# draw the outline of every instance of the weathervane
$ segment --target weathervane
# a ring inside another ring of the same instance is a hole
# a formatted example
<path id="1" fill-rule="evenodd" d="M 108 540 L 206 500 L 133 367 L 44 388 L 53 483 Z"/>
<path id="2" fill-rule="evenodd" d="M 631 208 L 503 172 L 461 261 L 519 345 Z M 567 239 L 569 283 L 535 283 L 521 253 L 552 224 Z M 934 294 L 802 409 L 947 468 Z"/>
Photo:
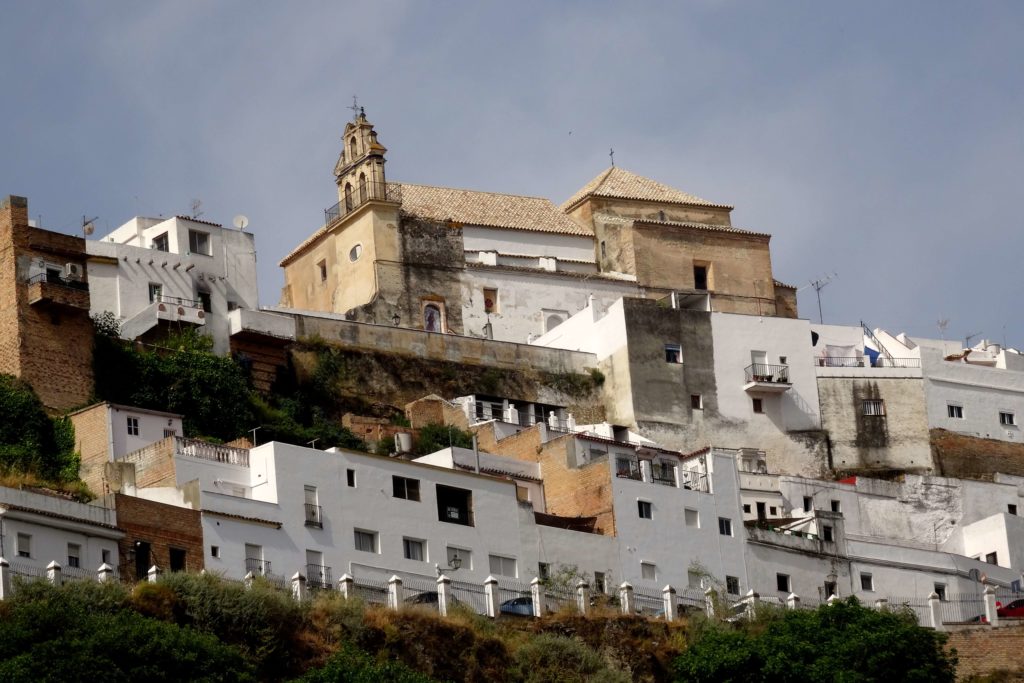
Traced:
<path id="1" fill-rule="evenodd" d="M 611 160 L 611 164 L 614 168 L 615 165 L 614 160 L 614 150 L 615 149 L 611 148 L 610 149 L 609 155 Z"/>

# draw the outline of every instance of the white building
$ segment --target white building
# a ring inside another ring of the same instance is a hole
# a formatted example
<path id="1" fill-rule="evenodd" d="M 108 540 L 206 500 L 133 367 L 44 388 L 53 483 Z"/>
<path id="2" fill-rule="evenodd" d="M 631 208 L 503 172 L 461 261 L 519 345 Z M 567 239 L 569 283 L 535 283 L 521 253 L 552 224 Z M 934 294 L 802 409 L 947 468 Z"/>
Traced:
<path id="1" fill-rule="evenodd" d="M 133 339 L 144 335 L 162 324 L 183 323 L 200 327 L 213 338 L 215 352 L 225 354 L 229 347 L 228 312 L 238 308 L 254 309 L 258 307 L 257 296 L 256 254 L 253 235 L 240 230 L 227 229 L 216 223 L 178 216 L 165 219 L 137 217 L 98 240 L 87 241 L 89 287 L 92 315 L 111 311 L 121 324 L 121 336 Z"/>

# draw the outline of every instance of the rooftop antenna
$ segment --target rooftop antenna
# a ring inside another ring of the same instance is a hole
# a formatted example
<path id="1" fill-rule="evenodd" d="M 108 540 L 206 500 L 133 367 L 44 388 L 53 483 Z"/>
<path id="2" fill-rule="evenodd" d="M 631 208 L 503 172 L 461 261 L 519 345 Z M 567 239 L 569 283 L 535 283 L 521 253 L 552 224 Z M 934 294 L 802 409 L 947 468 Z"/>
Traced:
<path id="1" fill-rule="evenodd" d="M 358 104 L 357 97 L 356 95 L 353 95 L 353 103 L 351 107 L 347 107 L 353 111 L 353 120 L 356 121 L 361 110 Z"/>
<path id="2" fill-rule="evenodd" d="M 971 348 L 970 345 L 970 341 L 974 338 L 983 333 L 978 332 L 977 333 L 967 334 L 964 340 L 964 348 L 967 349 Z"/>
<path id="3" fill-rule="evenodd" d="M 100 217 L 96 217 L 89 219 L 84 214 L 82 217 L 82 226 L 83 236 L 87 237 L 93 234 L 95 229 L 94 222 Z"/>
<path id="4" fill-rule="evenodd" d="M 192 200 L 191 205 L 191 219 L 197 219 L 205 213 L 201 209 L 202 205 L 202 201 L 197 198 Z"/>
<path id="5" fill-rule="evenodd" d="M 950 322 L 948 318 L 942 318 L 936 321 L 936 325 L 940 333 L 940 338 L 944 343 L 944 334 Z"/>
<path id="6" fill-rule="evenodd" d="M 610 148 L 609 156 L 610 156 L 612 168 L 613 167 L 615 166 L 614 157 L 614 149 Z"/>
<path id="7" fill-rule="evenodd" d="M 239 230 L 244 230 L 249 223 L 249 219 L 244 215 L 240 214 L 233 217 L 233 226 Z"/>
<path id="8" fill-rule="evenodd" d="M 814 288 L 816 292 L 819 311 L 819 324 L 823 324 L 823 320 L 820 291 L 825 287 L 834 279 L 838 278 L 837 271 L 831 274 L 820 277 L 816 280 L 812 280 L 809 284 Z"/>

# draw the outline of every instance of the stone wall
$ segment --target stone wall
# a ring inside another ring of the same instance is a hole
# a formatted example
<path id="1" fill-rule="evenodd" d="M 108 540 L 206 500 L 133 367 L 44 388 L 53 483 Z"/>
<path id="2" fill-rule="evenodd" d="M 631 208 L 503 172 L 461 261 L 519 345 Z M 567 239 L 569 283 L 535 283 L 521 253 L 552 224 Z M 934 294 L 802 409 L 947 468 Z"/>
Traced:
<path id="1" fill-rule="evenodd" d="M 204 550 L 200 511 L 115 493 L 114 502 L 118 518 L 118 526 L 126 532 L 120 542 L 119 553 L 122 560 L 121 577 L 130 580 L 138 580 L 145 577 L 137 576 L 135 564 L 131 559 L 137 551 L 136 542 L 148 543 L 150 547 L 150 565 L 154 564 L 164 571 L 170 570 L 170 548 L 185 550 L 185 570 L 196 573 L 204 568 Z"/>
<path id="2" fill-rule="evenodd" d="M 175 448 L 175 437 L 167 437 L 144 448 L 124 456 L 124 462 L 135 464 L 135 483 L 139 488 L 152 487 L 176 487 L 176 475 L 174 458 Z"/>
<path id="3" fill-rule="evenodd" d="M 103 495 L 107 493 L 104 483 L 105 464 L 111 459 L 111 435 L 109 430 L 108 403 L 101 403 L 73 413 L 69 417 L 75 429 L 75 447 L 81 458 L 79 476 L 96 495 Z"/>
<path id="4" fill-rule="evenodd" d="M 941 476 L 991 481 L 995 472 L 1024 476 L 1024 444 L 964 435 L 942 429 L 931 429 L 930 434 L 932 455 L 937 472 Z"/>
<path id="5" fill-rule="evenodd" d="M 1005 677 L 990 679 L 1008 682 L 1015 681 L 1024 681 L 1024 659 L 1020 656 L 1024 648 L 1024 623 L 994 629 L 986 628 L 958 631 L 950 633 L 946 648 L 956 650 L 959 661 L 957 669 L 957 680 L 963 681 L 975 676 L 982 676 L 999 672 L 1005 672 Z"/>

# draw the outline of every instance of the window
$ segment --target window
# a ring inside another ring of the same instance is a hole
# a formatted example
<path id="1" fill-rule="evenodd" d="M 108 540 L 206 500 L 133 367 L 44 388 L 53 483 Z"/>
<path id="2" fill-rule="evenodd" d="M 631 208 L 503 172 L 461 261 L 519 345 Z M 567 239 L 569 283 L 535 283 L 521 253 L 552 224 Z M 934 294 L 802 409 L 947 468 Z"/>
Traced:
<path id="1" fill-rule="evenodd" d="M 1015 414 L 1011 412 L 1000 411 L 999 416 L 999 420 L 1001 425 L 1006 426 L 1015 426 Z"/>
<path id="2" fill-rule="evenodd" d="M 687 587 L 691 589 L 699 589 L 701 585 L 701 573 L 688 570 L 687 573 Z"/>
<path id="3" fill-rule="evenodd" d="M 606 593 L 606 577 L 604 572 L 600 572 L 594 571 L 594 590 L 598 593 L 602 594 Z"/>
<path id="4" fill-rule="evenodd" d="M 865 399 L 862 403 L 862 414 L 865 416 L 885 416 L 884 407 L 884 401 L 881 399 Z"/>
<path id="5" fill-rule="evenodd" d="M 212 312 L 211 292 L 203 290 L 197 290 L 197 296 L 202 310 L 206 312 Z"/>
<path id="6" fill-rule="evenodd" d="M 701 265 L 695 264 L 693 268 L 694 280 L 694 289 L 701 290 L 708 290 L 708 269 L 707 265 Z"/>
<path id="7" fill-rule="evenodd" d="M 420 495 L 419 480 L 412 479 L 398 476 L 393 476 L 393 497 L 416 501 L 420 501 Z"/>
<path id="8" fill-rule="evenodd" d="M 569 313 L 562 311 L 544 311 L 545 324 L 544 327 L 544 332 L 548 332 L 555 328 L 567 319 Z"/>
<path id="9" fill-rule="evenodd" d="M 752 409 L 755 414 L 761 414 L 764 412 L 763 407 L 763 398 L 752 398 Z"/>
<path id="10" fill-rule="evenodd" d="M 772 505 L 769 509 L 769 514 L 773 515 L 777 515 L 777 507 Z"/>
<path id="11" fill-rule="evenodd" d="M 618 457 L 616 460 L 616 476 L 619 477 L 640 480 L 641 476 L 639 464 L 637 459 L 625 457 Z"/>
<path id="12" fill-rule="evenodd" d="M 691 409 L 696 410 L 703 410 L 702 400 L 702 396 L 699 394 L 691 394 Z"/>
<path id="13" fill-rule="evenodd" d="M 833 499 L 830 502 L 831 511 L 835 513 L 841 513 L 841 501 Z"/>
<path id="14" fill-rule="evenodd" d="M 111 551 L 108 549 L 101 549 L 101 563 L 106 564 L 110 564 L 111 560 Z"/>
<path id="15" fill-rule="evenodd" d="M 138 436 L 140 432 L 139 427 L 139 423 L 138 418 L 129 416 L 127 419 L 127 434 L 133 436 Z"/>
<path id="16" fill-rule="evenodd" d="M 729 518 L 719 517 L 718 519 L 719 531 L 720 535 L 729 536 L 733 536 L 731 520 Z"/>
<path id="17" fill-rule="evenodd" d="M 791 589 L 790 576 L 787 574 L 777 573 L 777 590 L 780 592 L 790 593 Z"/>
<path id="18" fill-rule="evenodd" d="M 517 577 L 517 562 L 515 558 L 508 557 L 497 555 L 489 555 L 489 568 L 492 575 L 498 576 Z"/>
<path id="19" fill-rule="evenodd" d="M 443 332 L 443 317 L 441 305 L 434 303 L 428 303 L 423 306 L 423 329 L 429 332 Z"/>
<path id="20" fill-rule="evenodd" d="M 69 543 L 67 547 L 67 564 L 69 567 L 78 568 L 81 566 L 81 549 L 80 545 Z"/>
<path id="21" fill-rule="evenodd" d="M 363 249 L 361 244 L 356 244 L 350 249 L 349 254 L 349 258 L 350 262 L 354 262 L 358 260 L 361 256 L 362 250 Z"/>
<path id="22" fill-rule="evenodd" d="M 348 487 L 356 487 L 356 474 L 354 469 L 347 469 L 346 474 Z"/>
<path id="23" fill-rule="evenodd" d="M 472 554 L 471 550 L 463 548 L 448 546 L 446 550 L 446 555 L 448 566 L 455 566 L 456 558 L 460 564 L 460 568 L 468 570 L 472 570 Z"/>
<path id="24" fill-rule="evenodd" d="M 861 589 L 864 591 L 874 591 L 873 578 L 872 574 L 862 572 L 860 575 L 860 579 Z"/>
<path id="25" fill-rule="evenodd" d="M 601 258 L 606 258 L 607 254 L 606 246 L 606 242 L 602 239 L 600 242 L 600 252 Z"/>
<path id="26" fill-rule="evenodd" d="M 216 545 L 210 545 L 210 554 L 212 558 L 220 558 L 220 547 Z"/>
<path id="27" fill-rule="evenodd" d="M 751 505 L 749 504 L 743 504 L 743 512 L 749 514 L 751 511 Z"/>
<path id="28" fill-rule="evenodd" d="M 682 350 L 680 344 L 670 343 L 664 345 L 665 359 L 667 363 L 681 364 L 683 361 Z"/>
<path id="29" fill-rule="evenodd" d="M 696 509 L 684 508 L 684 516 L 685 526 L 693 528 L 699 528 L 699 513 Z"/>
<path id="30" fill-rule="evenodd" d="M 803 496 L 803 508 L 804 512 L 811 512 L 813 507 L 813 500 L 811 496 Z"/>
<path id="31" fill-rule="evenodd" d="M 1008 514 L 1016 516 L 1017 514 L 1017 509 L 1018 509 L 1016 504 L 1008 504 L 1007 507 Z"/>
<path id="32" fill-rule="evenodd" d="M 439 521 L 473 526 L 472 501 L 472 492 L 468 490 L 445 486 L 438 484 L 436 489 L 438 512 Z"/>
<path id="33" fill-rule="evenodd" d="M 17 556 L 27 558 L 31 557 L 31 535 L 27 534 L 19 533 L 17 535 Z"/>
<path id="34" fill-rule="evenodd" d="M 823 525 L 822 530 L 822 539 L 827 542 L 834 542 L 833 533 L 833 527 L 829 525 Z"/>
<path id="35" fill-rule="evenodd" d="M 985 557 L 985 562 L 989 564 L 996 565 L 998 564 L 997 552 L 987 553 Z"/>
<path id="36" fill-rule="evenodd" d="M 426 550 L 424 541 L 419 539 L 403 538 L 403 551 L 405 559 L 417 561 L 426 561 Z"/>
<path id="37" fill-rule="evenodd" d="M 733 595 L 739 595 L 739 581 L 738 577 L 726 575 L 726 590 L 728 594 Z"/>
<path id="38" fill-rule="evenodd" d="M 361 551 L 373 553 L 377 553 L 377 533 L 375 532 L 356 529 L 354 533 L 355 549 Z"/>
<path id="39" fill-rule="evenodd" d="M 549 579 L 550 575 L 550 563 L 540 562 L 538 565 L 538 575 L 540 579 L 545 580 Z"/>
<path id="40" fill-rule="evenodd" d="M 186 551 L 183 549 L 171 547 L 169 550 L 169 556 L 170 572 L 178 572 L 185 571 L 186 567 Z"/>
<path id="41" fill-rule="evenodd" d="M 346 183 L 344 189 L 344 203 L 346 212 L 350 211 L 354 208 L 353 197 L 353 189 L 351 183 Z"/>
<path id="42" fill-rule="evenodd" d="M 152 243 L 152 248 L 159 251 L 168 252 L 169 250 L 169 246 L 168 233 L 165 232 L 153 238 Z"/>
<path id="43" fill-rule="evenodd" d="M 135 570 L 136 578 L 142 578 L 147 576 L 149 569 L 154 565 L 151 561 L 151 544 L 145 541 L 137 540 L 134 542 L 135 556 Z"/>
<path id="44" fill-rule="evenodd" d="M 237 302 L 232 300 L 227 300 L 226 304 L 228 312 L 236 310 L 240 307 Z"/>
<path id="45" fill-rule="evenodd" d="M 498 290 L 493 288 L 483 288 L 483 300 L 485 313 L 498 313 Z"/>
<path id="46" fill-rule="evenodd" d="M 327 281 L 327 266 L 325 260 L 321 260 L 317 263 L 317 267 L 321 283 Z"/>
<path id="47" fill-rule="evenodd" d="M 653 519 L 652 506 L 651 502 L 647 501 L 640 500 L 638 503 L 638 511 L 640 519 Z"/>
<path id="48" fill-rule="evenodd" d="M 947 601 L 946 585 L 942 583 L 935 583 L 933 588 L 934 592 L 938 595 L 940 601 Z"/>
<path id="49" fill-rule="evenodd" d="M 209 234 L 205 232 L 189 230 L 189 251 L 194 254 L 211 255 Z"/>
<path id="50" fill-rule="evenodd" d="M 150 283 L 148 291 L 149 293 L 149 299 L 150 303 L 158 302 L 162 300 L 162 285 L 158 283 Z"/>
<path id="51" fill-rule="evenodd" d="M 360 173 L 359 178 L 359 200 L 361 204 L 366 201 L 368 197 L 367 192 L 367 181 L 365 173 Z"/>
<path id="52" fill-rule="evenodd" d="M 963 419 L 963 408 L 961 405 L 951 404 L 947 404 L 947 414 L 949 418 L 956 419 Z"/>
<path id="53" fill-rule="evenodd" d="M 641 562 L 641 578 L 643 579 L 652 581 L 657 580 L 657 569 L 655 563 Z"/>
<path id="54" fill-rule="evenodd" d="M 322 508 L 318 503 L 318 491 L 316 485 L 304 485 L 305 527 L 323 528 Z"/>

